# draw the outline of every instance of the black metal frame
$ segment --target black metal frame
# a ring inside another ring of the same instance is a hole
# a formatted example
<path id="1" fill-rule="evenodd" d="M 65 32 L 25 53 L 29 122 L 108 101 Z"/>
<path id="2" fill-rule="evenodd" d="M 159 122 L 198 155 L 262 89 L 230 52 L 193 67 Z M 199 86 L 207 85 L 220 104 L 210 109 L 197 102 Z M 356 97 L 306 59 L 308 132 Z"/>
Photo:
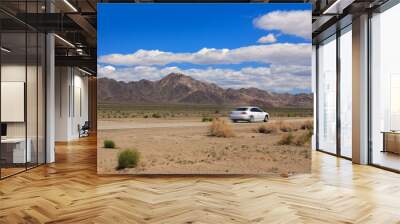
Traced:
<path id="1" fill-rule="evenodd" d="M 340 105 L 341 101 L 340 87 L 341 77 L 341 66 L 340 62 L 341 62 L 340 54 L 340 50 L 341 40 L 340 41 L 341 34 L 341 30 L 337 29 L 336 34 L 336 153 L 340 158 L 341 154 L 341 109 Z"/>
<path id="2" fill-rule="evenodd" d="M 368 68 L 367 73 L 368 71 L 367 80 L 368 85 L 367 90 L 368 94 L 367 99 L 368 97 L 367 104 L 367 109 L 368 107 L 367 116 L 368 122 L 367 126 L 368 138 L 367 136 L 368 146 L 368 164 L 373 164 L 372 161 L 372 156 L 373 152 L 372 145 L 372 105 L 372 99 L 371 95 L 372 91 L 371 75 L 372 67 L 371 61 L 372 51 L 372 41 L 371 24 L 372 14 L 373 13 L 369 12 L 368 17 L 368 44 L 367 42 L 368 48 L 368 52 L 367 56 L 368 64 Z"/>
<path id="3" fill-rule="evenodd" d="M 318 64 L 319 60 L 319 44 L 317 44 L 315 48 L 315 56 L 316 54 L 315 61 L 316 59 L 315 64 L 316 68 L 315 69 L 315 88 L 316 92 L 315 99 L 316 101 L 315 106 L 315 126 L 316 124 L 315 131 L 315 146 L 318 151 L 319 147 L 319 119 L 316 119 L 319 115 L 319 75 L 319 68 Z"/>

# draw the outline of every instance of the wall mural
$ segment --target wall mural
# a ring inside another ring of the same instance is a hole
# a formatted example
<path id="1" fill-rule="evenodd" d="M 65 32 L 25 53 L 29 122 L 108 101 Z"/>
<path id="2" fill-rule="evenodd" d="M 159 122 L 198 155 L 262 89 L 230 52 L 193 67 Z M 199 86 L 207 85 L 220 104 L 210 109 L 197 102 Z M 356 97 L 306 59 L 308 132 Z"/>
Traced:
<path id="1" fill-rule="evenodd" d="M 98 174 L 268 174 L 287 175 L 310 172 L 311 160 L 311 140 L 313 133 L 313 96 L 311 92 L 311 4 L 98 4 Z"/>

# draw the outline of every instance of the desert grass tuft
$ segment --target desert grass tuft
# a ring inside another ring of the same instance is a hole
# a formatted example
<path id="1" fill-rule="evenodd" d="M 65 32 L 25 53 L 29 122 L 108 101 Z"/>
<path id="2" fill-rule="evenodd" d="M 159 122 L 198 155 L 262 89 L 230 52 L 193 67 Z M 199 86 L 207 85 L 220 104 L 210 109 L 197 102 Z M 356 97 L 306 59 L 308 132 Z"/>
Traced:
<path id="1" fill-rule="evenodd" d="M 278 122 L 279 128 L 279 130 L 282 132 L 288 132 L 297 131 L 298 128 L 297 128 L 295 123 L 291 122 L 280 121 Z"/>
<path id="2" fill-rule="evenodd" d="M 104 148 L 115 148 L 115 144 L 114 141 L 110 140 L 104 140 L 103 145 Z"/>
<path id="3" fill-rule="evenodd" d="M 305 130 L 312 130 L 313 128 L 313 122 L 312 120 L 309 120 L 305 121 L 302 125 L 301 123 L 300 129 Z"/>
<path id="4" fill-rule="evenodd" d="M 277 125 L 269 124 L 267 125 L 260 125 L 257 129 L 256 131 L 259 133 L 270 134 L 276 133 L 278 130 L 276 126 Z"/>
<path id="5" fill-rule="evenodd" d="M 137 166 L 139 162 L 140 158 L 140 153 L 135 149 L 126 149 L 118 154 L 118 167 L 115 169 L 119 170 L 127 168 L 133 168 Z"/>
<path id="6" fill-rule="evenodd" d="M 309 145 L 311 143 L 311 139 L 313 134 L 312 130 L 308 129 L 307 131 L 300 135 L 296 137 L 296 139 L 294 141 L 294 145 L 299 146 Z"/>
<path id="7" fill-rule="evenodd" d="M 283 135 L 279 141 L 276 143 L 279 145 L 292 145 L 294 142 L 294 137 L 292 133 L 290 132 L 288 133 Z"/>
<path id="8" fill-rule="evenodd" d="M 221 137 L 234 137 L 235 135 L 231 127 L 225 120 L 219 118 L 215 118 L 209 128 L 209 132 L 210 136 Z"/>
<path id="9" fill-rule="evenodd" d="M 213 120 L 213 118 L 211 117 L 203 117 L 202 120 L 202 122 L 212 122 Z"/>
<path id="10" fill-rule="evenodd" d="M 158 113 L 153 113 L 152 116 L 152 118 L 161 118 L 162 116 Z"/>

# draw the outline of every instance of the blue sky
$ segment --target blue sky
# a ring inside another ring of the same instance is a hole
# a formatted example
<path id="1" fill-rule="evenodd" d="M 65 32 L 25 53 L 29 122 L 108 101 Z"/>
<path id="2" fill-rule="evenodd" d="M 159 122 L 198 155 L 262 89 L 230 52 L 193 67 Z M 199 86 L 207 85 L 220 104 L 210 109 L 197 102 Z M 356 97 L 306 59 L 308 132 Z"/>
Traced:
<path id="1" fill-rule="evenodd" d="M 135 81 L 141 79 L 157 80 L 171 72 L 181 72 L 203 81 L 213 82 L 225 88 L 231 88 L 254 87 L 275 92 L 309 92 L 311 51 L 311 42 L 309 34 L 311 34 L 311 19 L 310 4 L 98 4 L 98 70 L 100 77 L 108 77 L 124 81 Z M 298 82 L 297 87 L 286 82 Z"/>

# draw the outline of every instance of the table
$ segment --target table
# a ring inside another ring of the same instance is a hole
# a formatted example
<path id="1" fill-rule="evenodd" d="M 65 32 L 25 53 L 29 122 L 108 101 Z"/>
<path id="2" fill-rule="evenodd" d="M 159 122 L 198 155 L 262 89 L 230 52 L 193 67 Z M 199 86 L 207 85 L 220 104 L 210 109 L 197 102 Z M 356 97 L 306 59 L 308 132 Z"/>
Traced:
<path id="1" fill-rule="evenodd" d="M 383 148 L 382 152 L 389 152 L 393 153 L 400 154 L 400 131 L 384 131 L 380 133 L 383 133 Z"/>
<path id="2" fill-rule="evenodd" d="M 31 145 L 32 143 L 30 138 L 26 139 L 26 141 L 25 142 L 25 138 L 4 138 L 6 139 L 1 139 L 2 151 L 2 157 L 6 159 L 6 161 L 11 163 L 18 164 L 22 163 L 31 162 Z M 28 143 L 25 152 L 25 148 L 26 142 Z"/>

